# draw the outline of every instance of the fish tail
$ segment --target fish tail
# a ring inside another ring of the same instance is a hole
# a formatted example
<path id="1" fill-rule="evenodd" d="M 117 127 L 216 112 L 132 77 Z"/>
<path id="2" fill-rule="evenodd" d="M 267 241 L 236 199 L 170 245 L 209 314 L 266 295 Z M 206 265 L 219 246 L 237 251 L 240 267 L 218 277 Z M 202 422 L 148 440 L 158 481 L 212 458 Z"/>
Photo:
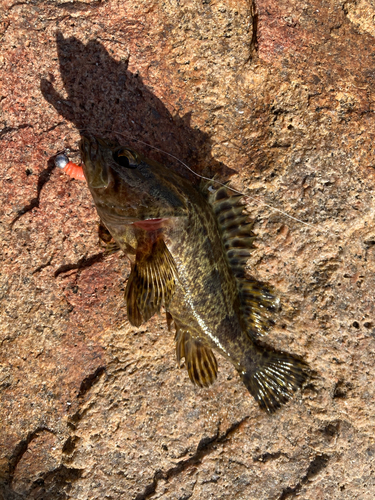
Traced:
<path id="1" fill-rule="evenodd" d="M 246 387 L 258 403 L 260 407 L 272 413 L 278 409 L 292 397 L 294 392 L 298 390 L 307 379 L 307 364 L 285 353 L 277 352 L 266 350 L 257 357 L 256 362 L 251 361 L 249 370 L 242 373 L 243 381 Z"/>

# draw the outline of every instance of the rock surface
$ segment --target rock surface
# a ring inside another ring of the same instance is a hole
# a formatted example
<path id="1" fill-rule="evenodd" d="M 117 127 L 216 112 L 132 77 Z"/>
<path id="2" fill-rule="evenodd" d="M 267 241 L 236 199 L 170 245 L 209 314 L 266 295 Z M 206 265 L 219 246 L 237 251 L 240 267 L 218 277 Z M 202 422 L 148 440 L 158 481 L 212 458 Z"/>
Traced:
<path id="1" fill-rule="evenodd" d="M 1 262 L 0 289 L 0 499 L 119 499 L 235 499 L 286 500 L 351 499 L 373 500 L 375 491 L 374 386 L 375 373 L 374 260 L 375 256 L 374 193 L 375 7 L 373 1 L 221 0 L 25 1 L 3 0 L 0 17 Z M 256 219 L 257 247 L 249 262 L 249 272 L 277 288 L 284 306 L 267 341 L 272 345 L 304 357 L 314 374 L 307 386 L 284 408 L 272 417 L 260 411 L 229 364 L 219 358 L 219 379 L 208 391 L 192 387 L 185 371 L 176 367 L 173 338 L 163 317 L 156 317 L 139 329 L 129 327 L 122 297 L 130 267 L 120 255 L 106 256 L 98 244 L 96 212 L 86 186 L 55 170 L 52 158 L 65 147 L 74 161 L 78 161 L 78 128 L 115 137 L 189 176 L 181 164 L 137 140 L 175 156 L 202 174 L 226 181 L 245 194 L 249 213 Z M 309 224 L 291 219 L 268 205 Z"/>

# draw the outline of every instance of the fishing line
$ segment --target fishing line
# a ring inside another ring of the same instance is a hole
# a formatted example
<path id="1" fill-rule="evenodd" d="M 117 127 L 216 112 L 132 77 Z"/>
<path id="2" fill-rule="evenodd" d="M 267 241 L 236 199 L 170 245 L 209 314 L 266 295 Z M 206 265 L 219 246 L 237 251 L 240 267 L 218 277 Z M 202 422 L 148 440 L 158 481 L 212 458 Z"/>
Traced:
<path id="1" fill-rule="evenodd" d="M 182 165 L 189 171 L 201 179 L 209 181 L 217 184 L 226 188 L 251 200 L 256 201 L 261 203 L 272 210 L 276 211 L 293 220 L 303 224 L 311 228 L 316 229 L 313 225 L 294 217 L 283 211 L 266 203 L 262 199 L 248 195 L 239 191 L 234 188 L 229 186 L 214 179 L 209 178 L 199 174 L 177 157 L 170 153 L 164 151 L 158 148 L 139 139 L 135 138 L 131 138 L 131 140 L 134 140 L 144 145 L 162 153 L 169 156 L 177 161 Z M 129 137 L 122 133 L 108 130 L 104 130 L 104 132 L 113 133 L 128 139 Z M 80 132 L 88 129 L 81 129 Z"/>
<path id="2" fill-rule="evenodd" d="M 310 227 L 314 229 L 314 226 L 301 220 L 290 215 L 279 209 L 268 204 L 262 200 L 258 198 L 248 195 L 237 190 L 236 189 L 218 181 L 201 175 L 196 172 L 181 160 L 175 156 L 156 147 L 148 144 L 138 139 L 134 139 L 137 141 L 162 153 L 168 155 L 173 158 L 179 162 L 192 173 L 201 179 L 210 181 L 225 187 L 230 190 L 243 196 L 254 201 L 260 202 L 265 206 L 286 216 L 294 220 Z"/>

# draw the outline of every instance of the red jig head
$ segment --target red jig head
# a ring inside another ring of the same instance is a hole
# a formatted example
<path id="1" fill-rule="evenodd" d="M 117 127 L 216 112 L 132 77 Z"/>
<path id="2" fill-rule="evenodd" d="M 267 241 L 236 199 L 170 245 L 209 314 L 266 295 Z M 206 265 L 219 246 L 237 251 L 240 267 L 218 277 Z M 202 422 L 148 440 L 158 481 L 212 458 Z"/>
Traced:
<path id="1" fill-rule="evenodd" d="M 63 153 L 56 156 L 54 162 L 56 167 L 60 168 L 71 177 L 78 180 L 85 180 L 85 178 L 82 166 L 76 164 L 69 160 L 66 154 Z"/>

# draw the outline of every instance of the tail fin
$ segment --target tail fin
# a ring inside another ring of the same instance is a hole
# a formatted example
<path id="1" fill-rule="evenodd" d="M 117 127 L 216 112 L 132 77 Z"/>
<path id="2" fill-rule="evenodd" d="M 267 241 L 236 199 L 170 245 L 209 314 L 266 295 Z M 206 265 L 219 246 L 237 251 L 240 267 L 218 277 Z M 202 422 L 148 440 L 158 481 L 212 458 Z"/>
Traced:
<path id="1" fill-rule="evenodd" d="M 295 391 L 299 389 L 307 378 L 306 372 L 308 365 L 285 353 L 275 352 L 265 350 L 260 359 L 259 365 L 242 374 L 243 381 L 246 387 L 258 403 L 261 408 L 266 410 L 270 413 L 274 412 L 290 399 Z"/>

